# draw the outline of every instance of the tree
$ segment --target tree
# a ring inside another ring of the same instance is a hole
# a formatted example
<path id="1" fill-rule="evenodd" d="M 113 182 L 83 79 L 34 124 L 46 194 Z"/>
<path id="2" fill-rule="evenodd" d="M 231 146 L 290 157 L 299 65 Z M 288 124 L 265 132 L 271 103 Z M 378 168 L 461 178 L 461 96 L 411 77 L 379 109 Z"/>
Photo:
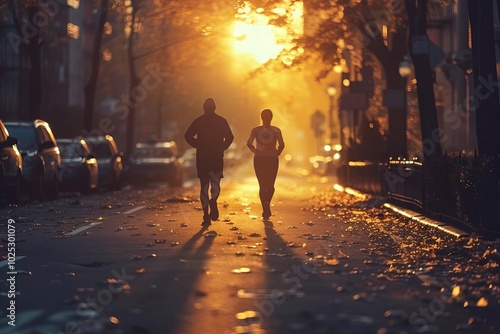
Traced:
<path id="1" fill-rule="evenodd" d="M 12 0 L 7 0 L 7 5 L 13 16 L 14 23 L 17 31 L 17 36 L 11 36 L 11 43 L 17 47 L 17 52 L 19 55 L 19 62 L 21 65 L 22 53 L 26 52 L 28 56 L 30 66 L 29 75 L 28 112 L 28 118 L 32 119 L 39 118 L 41 114 L 42 88 L 41 55 L 41 48 L 43 43 L 43 39 L 40 26 L 35 25 L 35 18 L 41 11 L 41 7 L 38 0 L 32 0 L 19 2 Z"/>
<path id="2" fill-rule="evenodd" d="M 471 26 L 472 38 L 473 70 L 474 95 L 471 97 L 476 115 L 476 128 L 478 144 L 478 153 L 482 156 L 496 156 L 500 154 L 500 132 L 498 128 L 500 125 L 500 107 L 495 55 L 495 46 L 493 16 L 493 1 L 468 1 L 469 17 Z"/>
<path id="3" fill-rule="evenodd" d="M 91 56 L 90 73 L 89 81 L 85 84 L 84 89 L 84 129 L 87 131 L 91 131 L 93 126 L 94 106 L 97 83 L 101 58 L 101 49 L 104 27 L 107 20 L 108 8 L 109 0 L 100 0 L 100 3 L 98 7 L 99 13 L 95 34 L 94 36 Z"/>
<path id="4" fill-rule="evenodd" d="M 129 97 L 130 101 L 129 106 L 129 114 L 127 120 L 126 144 L 125 149 L 126 156 L 129 156 L 132 151 L 134 143 L 134 126 L 135 114 L 137 106 L 137 99 L 134 91 L 139 86 L 140 80 L 136 72 L 135 61 L 133 53 L 134 45 L 134 37 L 137 27 L 135 26 L 139 24 L 137 19 L 138 15 L 140 0 L 131 0 L 130 3 L 129 20 L 127 21 L 128 25 L 126 28 L 129 33 L 127 48 L 128 61 L 129 79 L 130 77 L 129 86 Z"/>
<path id="5" fill-rule="evenodd" d="M 417 90 L 421 122 L 420 122 L 422 137 L 424 157 L 424 161 L 434 160 L 439 158 L 441 154 L 440 131 L 438 124 L 433 84 L 432 70 L 431 68 L 428 49 L 427 26 L 427 0 L 406 0 L 406 7 L 408 15 L 410 31 L 409 49 L 415 68 L 415 74 L 417 81 Z M 416 47 L 417 43 L 425 45 L 419 51 Z"/>
<path id="6" fill-rule="evenodd" d="M 297 39 L 297 44 L 295 49 L 304 48 L 303 57 L 296 57 L 291 64 L 281 64 L 282 67 L 295 67 L 304 61 L 304 57 L 316 62 L 322 62 L 324 66 L 317 76 L 319 80 L 325 78 L 341 60 L 347 54 L 353 54 L 353 50 L 362 56 L 366 51 L 376 58 L 381 65 L 384 75 L 386 89 L 403 92 L 406 88 L 404 79 L 399 75 L 399 64 L 408 52 L 407 42 L 408 36 L 408 20 L 403 2 L 387 0 L 382 1 L 318 0 L 304 1 L 305 9 L 306 31 L 304 37 Z M 406 115 L 404 106 L 388 106 L 388 149 L 387 156 L 407 156 L 406 137 Z M 420 109 L 421 118 L 425 124 L 432 124 L 436 113 L 429 113 L 423 105 Z M 428 5 L 441 6 L 443 1 L 431 1 Z M 433 84 L 424 83 L 432 90 Z M 439 152 L 440 148 L 436 146 L 435 152 Z M 422 89 L 422 91 L 429 93 L 429 90 Z M 431 74 L 429 68 L 426 76 Z M 426 141 L 423 137 L 422 144 Z"/>
<path id="7" fill-rule="evenodd" d="M 124 0 L 117 9 L 125 20 L 124 31 L 127 43 L 126 49 L 129 80 L 127 99 L 125 154 L 129 155 L 133 148 L 135 141 L 136 115 L 139 105 L 151 99 L 154 94 L 145 91 L 141 84 L 141 76 L 147 67 L 161 68 L 161 75 L 173 76 L 178 65 L 184 61 L 183 68 L 207 62 L 216 57 L 218 50 L 207 43 L 197 43 L 189 49 L 185 48 L 170 56 L 173 45 L 178 47 L 187 42 L 198 42 L 202 39 L 206 40 L 218 35 L 214 28 L 216 24 L 227 21 L 227 14 L 234 15 L 234 7 L 227 2 L 221 1 L 212 1 L 200 3 L 196 1 L 185 1 L 181 2 L 165 1 L 154 2 L 142 0 Z M 159 65 L 158 55 L 161 55 L 163 67 Z M 166 79 L 162 77 L 162 81 Z"/>
<path id="8" fill-rule="evenodd" d="M 389 1 L 359 1 L 339 0 L 335 1 L 319 0 L 312 0 L 304 3 L 305 7 L 304 13 L 306 24 L 304 37 L 297 39 L 296 48 L 305 48 L 303 55 L 313 62 L 322 62 L 323 67 L 317 75 L 318 80 L 324 79 L 347 54 L 354 54 L 356 49 L 360 57 L 366 50 L 377 59 L 382 66 L 385 77 L 386 89 L 404 92 L 405 83 L 399 74 L 399 64 L 407 52 L 406 44 L 407 34 L 406 18 L 404 14 L 404 8 L 399 2 Z M 406 136 L 406 116 L 404 106 L 388 106 L 388 151 L 385 155 L 395 157 L 407 157 Z M 291 64 L 281 64 L 285 67 L 291 67 L 296 66 L 306 60 L 296 57 Z"/>

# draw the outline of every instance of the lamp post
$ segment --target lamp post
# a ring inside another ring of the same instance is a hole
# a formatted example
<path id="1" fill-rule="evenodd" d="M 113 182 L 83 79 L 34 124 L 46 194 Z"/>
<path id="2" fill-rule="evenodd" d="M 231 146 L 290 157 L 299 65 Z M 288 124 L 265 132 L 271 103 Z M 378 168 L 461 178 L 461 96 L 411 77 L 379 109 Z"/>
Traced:
<path id="1" fill-rule="evenodd" d="M 330 84 L 327 89 L 327 94 L 329 97 L 329 123 L 330 141 L 335 137 L 334 134 L 334 123 L 333 119 L 334 107 L 334 100 L 336 93 L 337 95 L 337 90 L 334 86 L 333 84 Z"/>

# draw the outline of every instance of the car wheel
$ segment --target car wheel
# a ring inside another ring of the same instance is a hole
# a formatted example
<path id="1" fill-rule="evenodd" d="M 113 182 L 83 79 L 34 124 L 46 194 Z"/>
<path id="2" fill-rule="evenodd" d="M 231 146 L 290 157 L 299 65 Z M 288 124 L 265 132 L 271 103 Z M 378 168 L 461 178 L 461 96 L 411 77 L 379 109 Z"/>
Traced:
<path id="1" fill-rule="evenodd" d="M 22 179 L 22 176 L 18 173 L 17 177 L 16 178 L 16 184 L 10 189 L 9 190 L 8 195 L 8 199 L 11 204 L 18 204 L 21 200 Z"/>
<path id="2" fill-rule="evenodd" d="M 112 190 L 121 190 L 121 178 L 115 175 L 113 179 L 114 179 L 112 184 L 111 187 Z"/>
<path id="3" fill-rule="evenodd" d="M 88 173 L 87 172 L 84 178 L 83 178 L 80 191 L 82 195 L 87 195 L 91 193 L 91 185 L 90 174 Z"/>
<path id="4" fill-rule="evenodd" d="M 54 179 L 47 188 L 48 196 L 49 199 L 53 200 L 58 198 L 59 186 L 59 181 L 57 175 L 56 176 L 55 174 Z"/>
<path id="5" fill-rule="evenodd" d="M 36 180 L 34 181 L 33 186 L 30 192 L 32 199 L 43 200 L 47 199 L 46 198 L 46 187 L 45 182 L 44 175 L 42 171 L 40 171 Z"/>

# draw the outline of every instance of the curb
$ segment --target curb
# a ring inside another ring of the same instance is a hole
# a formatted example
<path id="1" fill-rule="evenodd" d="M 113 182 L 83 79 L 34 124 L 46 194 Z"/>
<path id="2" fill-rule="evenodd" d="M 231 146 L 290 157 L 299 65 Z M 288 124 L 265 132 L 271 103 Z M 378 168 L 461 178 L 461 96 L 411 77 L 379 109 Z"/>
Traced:
<path id="1" fill-rule="evenodd" d="M 420 213 L 394 205 L 390 203 L 384 203 L 384 207 L 385 207 L 401 215 L 416 221 L 422 224 L 436 228 L 444 232 L 454 236 L 458 238 L 463 237 L 470 236 L 470 233 L 464 231 L 452 226 L 448 225 L 443 222 L 438 221 L 429 218 Z M 336 191 L 343 192 L 362 199 L 366 199 L 369 195 L 363 193 L 359 191 L 352 188 L 342 186 L 336 183 L 333 187 Z"/>

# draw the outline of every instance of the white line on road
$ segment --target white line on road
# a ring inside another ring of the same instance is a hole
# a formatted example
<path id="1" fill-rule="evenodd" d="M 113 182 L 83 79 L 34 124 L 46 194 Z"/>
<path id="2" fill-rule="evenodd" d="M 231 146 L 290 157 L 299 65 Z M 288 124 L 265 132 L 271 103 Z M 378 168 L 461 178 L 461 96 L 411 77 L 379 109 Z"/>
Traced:
<path id="1" fill-rule="evenodd" d="M 131 214 L 140 210 L 146 207 L 144 206 L 139 206 L 135 208 L 134 208 L 123 213 L 123 214 L 127 215 L 125 214 Z"/>
<path id="2" fill-rule="evenodd" d="M 64 235 L 73 236 L 81 232 L 93 227 L 101 224 L 103 222 L 101 221 L 99 222 L 94 222 L 84 226 L 80 227 L 77 229 L 67 233 Z M 134 208 L 123 213 L 124 214 L 130 214 L 138 211 L 146 207 L 144 206 L 139 206 L 135 208 Z"/>
<path id="3" fill-rule="evenodd" d="M 72 231 L 65 234 L 66 235 L 72 236 L 77 234 L 85 230 L 93 227 L 98 225 L 102 223 L 103 222 L 95 222 L 88 225 L 83 226 L 77 229 Z"/>
<path id="4" fill-rule="evenodd" d="M 6 266 L 8 264 L 8 260 L 3 260 L 5 261 L 1 261 L 0 264 L 0 268 Z M 16 262 L 26 257 L 27 256 L 16 256 L 15 259 Z"/>

